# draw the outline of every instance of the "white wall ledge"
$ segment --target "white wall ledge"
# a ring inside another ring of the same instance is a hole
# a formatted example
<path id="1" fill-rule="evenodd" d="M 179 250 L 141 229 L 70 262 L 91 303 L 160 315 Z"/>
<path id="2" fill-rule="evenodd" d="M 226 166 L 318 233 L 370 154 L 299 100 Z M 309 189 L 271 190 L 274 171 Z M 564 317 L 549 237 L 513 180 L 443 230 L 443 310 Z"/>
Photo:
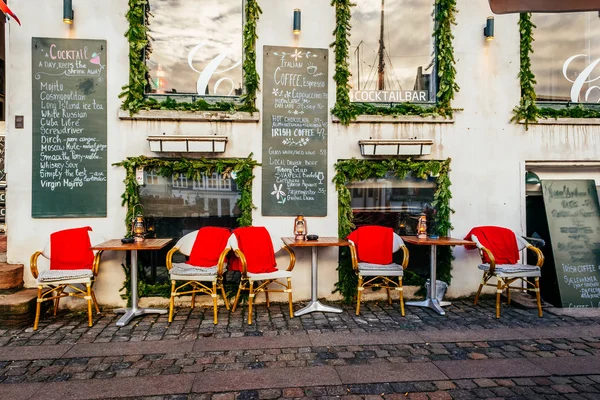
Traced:
<path id="1" fill-rule="evenodd" d="M 537 122 L 531 122 L 527 125 L 600 125 L 600 118 L 539 118 Z M 525 120 L 520 120 L 519 123 L 521 124 L 525 124 Z"/>
<path id="2" fill-rule="evenodd" d="M 350 124 L 361 123 L 411 123 L 434 124 L 452 124 L 455 122 L 455 118 L 446 118 L 439 116 L 429 116 L 407 115 L 359 115 L 356 120 L 351 121 Z M 338 123 L 341 121 L 336 116 L 332 116 L 332 122 Z"/>
<path id="3" fill-rule="evenodd" d="M 128 110 L 118 110 L 118 118 L 122 120 L 151 121 L 159 121 L 212 122 L 228 122 L 255 123 L 259 122 L 260 118 L 259 112 L 250 113 L 248 112 L 209 111 L 190 111 L 168 110 L 141 110 L 131 116 Z"/>

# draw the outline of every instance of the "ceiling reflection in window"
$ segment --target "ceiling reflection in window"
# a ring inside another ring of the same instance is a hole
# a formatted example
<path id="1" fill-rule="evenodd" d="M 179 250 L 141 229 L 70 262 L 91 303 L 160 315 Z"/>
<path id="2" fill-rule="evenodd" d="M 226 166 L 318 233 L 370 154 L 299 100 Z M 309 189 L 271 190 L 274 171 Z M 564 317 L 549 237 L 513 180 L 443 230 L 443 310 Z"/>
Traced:
<path id="1" fill-rule="evenodd" d="M 533 52 L 531 56 L 532 71 L 537 82 L 535 89 L 539 101 L 553 101 L 587 103 L 598 103 L 600 99 L 600 65 L 596 66 L 600 61 L 600 17 L 598 12 L 582 12 L 580 13 L 548 14 L 532 14 L 532 22 L 537 26 L 534 31 Z"/>
<path id="2" fill-rule="evenodd" d="M 152 38 L 152 52 L 147 63 L 151 81 L 149 91 L 153 93 L 179 93 L 217 96 L 242 95 L 242 54 L 243 0 L 149 0 L 152 15 L 149 22 L 150 34 Z"/>

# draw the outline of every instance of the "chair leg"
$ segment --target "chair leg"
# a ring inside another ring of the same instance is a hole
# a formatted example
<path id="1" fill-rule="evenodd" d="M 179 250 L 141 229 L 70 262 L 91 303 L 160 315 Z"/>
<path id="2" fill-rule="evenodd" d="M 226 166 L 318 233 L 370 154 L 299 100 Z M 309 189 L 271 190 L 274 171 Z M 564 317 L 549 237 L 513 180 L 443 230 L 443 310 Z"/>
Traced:
<path id="1" fill-rule="evenodd" d="M 35 317 L 33 330 L 36 331 L 38 328 L 41 310 L 42 290 L 42 286 L 38 286 L 38 293 L 36 307 L 36 313 Z"/>
<path id="2" fill-rule="evenodd" d="M 91 292 L 93 303 L 95 307 L 96 313 L 99 314 L 100 314 L 100 310 L 99 307 L 95 294 L 96 293 L 92 290 Z"/>
<path id="3" fill-rule="evenodd" d="M 236 296 L 232 307 L 232 312 L 235 312 L 237 305 L 243 286 L 243 281 L 240 281 L 240 282 Z"/>
<path id="4" fill-rule="evenodd" d="M 403 294 L 402 277 L 399 277 L 399 297 L 401 314 L 404 318 L 405 314 L 404 303 Z"/>
<path id="5" fill-rule="evenodd" d="M 510 291 L 510 287 L 508 285 L 506 289 L 507 291 L 507 304 L 510 305 L 511 301 Z"/>
<path id="6" fill-rule="evenodd" d="M 172 279 L 171 292 L 169 308 L 169 315 L 168 322 L 171 323 L 173 319 L 174 309 L 175 286 L 176 282 L 177 281 L 173 280 Z"/>
<path id="7" fill-rule="evenodd" d="M 196 294 L 195 292 L 192 293 L 191 304 L 191 309 L 194 309 L 195 308 L 195 304 Z"/>
<path id="8" fill-rule="evenodd" d="M 539 278 L 536 277 L 535 280 L 535 287 L 536 297 L 538 309 L 538 315 L 540 318 L 544 315 L 543 314 L 541 303 L 540 288 L 539 282 Z"/>
<path id="9" fill-rule="evenodd" d="M 358 279 L 357 294 L 357 300 L 356 311 L 356 315 L 360 315 L 360 311 L 361 295 L 364 288 L 363 287 L 363 280 L 362 276 L 359 275 Z"/>
<path id="10" fill-rule="evenodd" d="M 53 315 L 55 316 L 57 315 L 58 307 L 59 309 L 60 296 L 62 293 L 64 289 L 65 288 L 60 288 L 62 289 L 57 289 L 55 292 L 56 298 L 54 302 L 54 311 Z"/>
<path id="11" fill-rule="evenodd" d="M 389 287 L 387 288 L 386 289 L 387 293 L 388 305 L 392 306 L 392 301 Z"/>
<path id="12" fill-rule="evenodd" d="M 266 299 L 266 304 L 267 308 L 271 308 L 270 307 L 269 292 L 267 287 L 264 291 Z"/>
<path id="13" fill-rule="evenodd" d="M 87 295 L 86 297 L 88 305 L 88 323 L 89 327 L 92 327 L 93 323 L 92 314 L 92 300 L 91 287 L 91 283 L 86 283 L 86 287 Z"/>
<path id="14" fill-rule="evenodd" d="M 228 311 L 230 310 L 230 307 L 224 287 L 221 282 L 221 284 L 220 289 L 221 287 L 221 292 L 225 306 Z"/>
<path id="15" fill-rule="evenodd" d="M 254 286 L 253 288 L 254 282 L 250 280 L 248 281 L 249 287 L 248 310 L 248 325 L 252 324 L 252 310 L 254 295 L 255 297 L 254 290 Z"/>
<path id="16" fill-rule="evenodd" d="M 477 305 L 479 298 L 480 295 L 483 287 L 486 282 L 485 277 L 485 272 L 481 282 L 480 284 L 474 300 L 474 305 Z"/>
<path id="17" fill-rule="evenodd" d="M 287 282 L 288 298 L 289 306 L 290 318 L 293 318 L 294 316 L 293 308 L 292 293 L 292 287 L 291 278 L 287 278 Z"/>
<path id="18" fill-rule="evenodd" d="M 499 319 L 500 317 L 501 294 L 502 292 L 503 281 L 501 278 L 497 277 L 498 283 L 497 281 L 496 301 L 496 318 Z"/>
<path id="19" fill-rule="evenodd" d="M 215 326 L 218 322 L 218 300 L 217 295 L 218 297 L 217 286 L 216 281 L 213 281 L 212 290 L 212 291 L 211 295 L 213 299 L 214 318 L 213 318 Z"/>

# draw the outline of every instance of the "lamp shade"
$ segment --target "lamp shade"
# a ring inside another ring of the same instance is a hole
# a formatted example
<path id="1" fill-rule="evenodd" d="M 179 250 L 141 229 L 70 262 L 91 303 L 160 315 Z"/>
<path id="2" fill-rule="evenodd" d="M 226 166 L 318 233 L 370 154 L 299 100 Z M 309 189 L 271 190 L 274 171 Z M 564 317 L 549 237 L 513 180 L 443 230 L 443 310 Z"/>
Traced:
<path id="1" fill-rule="evenodd" d="M 490 41 L 494 39 L 494 17 L 491 16 L 486 19 L 486 24 L 484 28 L 484 35 L 487 41 Z"/>
<path id="2" fill-rule="evenodd" d="M 73 22 L 74 13 L 72 7 L 72 0 L 63 0 L 63 22 L 68 24 L 72 24 Z"/>
<path id="3" fill-rule="evenodd" d="M 296 9 L 294 10 L 293 19 L 293 33 L 298 36 L 301 32 L 301 11 L 300 9 Z"/>
<path id="4" fill-rule="evenodd" d="M 538 175 L 531 171 L 527 171 L 526 173 L 525 180 L 526 184 L 540 184 L 540 179 Z"/>

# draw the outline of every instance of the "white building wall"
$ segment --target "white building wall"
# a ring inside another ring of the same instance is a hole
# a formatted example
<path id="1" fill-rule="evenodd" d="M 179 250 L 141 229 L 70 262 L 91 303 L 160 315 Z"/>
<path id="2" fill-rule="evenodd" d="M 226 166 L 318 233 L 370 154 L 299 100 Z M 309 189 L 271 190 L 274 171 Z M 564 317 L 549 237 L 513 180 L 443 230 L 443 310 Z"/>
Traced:
<path id="1" fill-rule="evenodd" d="M 21 27 L 12 21 L 8 24 L 7 69 L 7 106 L 8 236 L 8 262 L 28 264 L 30 254 L 43 247 L 51 232 L 71 227 L 88 225 L 107 238 L 123 237 L 125 210 L 121 205 L 124 171 L 111 165 L 130 156 L 160 156 L 150 152 L 146 136 L 162 134 L 220 134 L 230 138 L 223 157 L 247 157 L 251 152 L 255 160 L 262 161 L 262 122 L 216 122 L 128 121 L 118 119 L 121 87 L 128 83 L 128 44 L 125 37 L 127 0 L 84 1 L 74 2 L 75 22 L 71 27 L 62 23 L 62 0 L 11 0 L 11 7 L 23 22 Z M 486 1 L 459 0 L 454 42 L 458 84 L 461 88 L 452 104 L 457 110 L 452 123 L 354 123 L 347 127 L 331 122 L 329 126 L 329 182 L 334 175 L 333 165 L 338 159 L 361 158 L 357 140 L 372 138 L 422 138 L 435 140 L 430 159 L 451 159 L 452 206 L 456 212 L 452 217 L 453 237 L 463 237 L 473 226 L 494 224 L 508 227 L 520 232 L 524 232 L 524 166 L 526 161 L 539 160 L 553 161 L 600 160 L 600 127 L 596 125 L 532 125 L 527 132 L 524 126 L 508 122 L 521 94 L 517 75 L 519 68 L 519 48 L 518 15 L 495 16 L 495 41 L 485 42 L 482 32 L 486 18 L 492 14 Z M 93 219 L 31 219 L 32 112 L 31 37 L 102 39 L 107 40 L 108 124 L 108 217 Z M 257 70 L 262 75 L 262 45 L 272 45 L 329 48 L 335 23 L 335 11 L 328 1 L 299 0 L 292 3 L 278 0 L 259 0 L 263 12 L 258 23 Z M 96 289 L 99 302 L 106 305 L 123 305 L 118 292 L 124 279 L 121 265 L 125 255 L 112 252 L 104 254 Z M 474 292 L 480 280 L 477 254 L 456 247 L 450 296 L 464 296 Z M 337 248 L 319 249 L 319 297 L 336 298 L 331 292 L 337 279 Z M 334 184 L 328 184 L 327 218 L 308 217 L 309 232 L 325 236 L 337 236 L 337 197 Z M 295 301 L 310 298 L 310 250 L 298 249 L 293 281 Z M 263 217 L 259 209 L 253 213 L 254 225 L 266 226 L 277 246 L 281 236 L 291 236 L 293 217 Z M 293 8 L 302 8 L 303 29 L 299 38 L 291 35 Z M 335 102 L 334 51 L 330 49 L 329 104 L 333 108 Z M 255 169 L 253 201 L 258 207 L 261 203 L 261 167 Z M 15 115 L 25 116 L 25 129 L 14 129 Z M 34 280 L 26 270 L 26 286 L 33 286 Z M 258 92 L 257 107 L 262 110 L 262 93 Z"/>

